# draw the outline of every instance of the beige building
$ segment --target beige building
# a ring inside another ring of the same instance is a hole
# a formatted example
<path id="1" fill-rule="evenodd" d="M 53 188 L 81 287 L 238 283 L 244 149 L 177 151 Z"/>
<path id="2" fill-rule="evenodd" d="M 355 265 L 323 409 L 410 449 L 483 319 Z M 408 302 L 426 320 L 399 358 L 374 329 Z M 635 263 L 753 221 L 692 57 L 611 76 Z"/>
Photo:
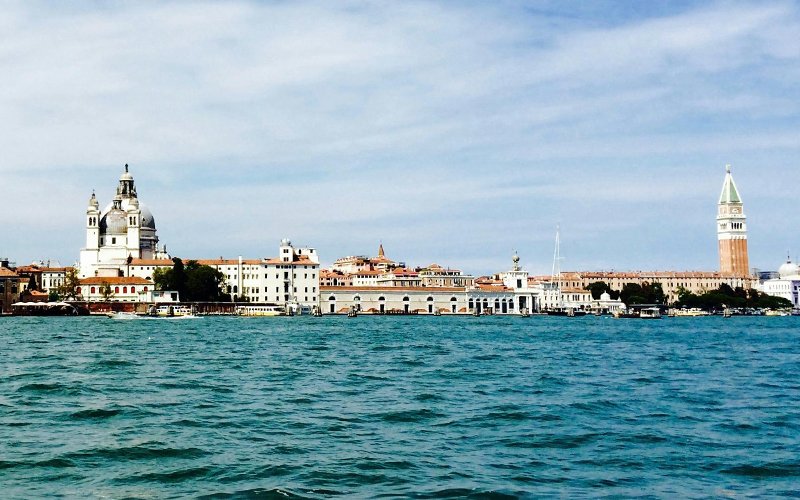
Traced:
<path id="1" fill-rule="evenodd" d="M 734 288 L 741 287 L 745 289 L 752 288 L 757 281 L 755 278 L 715 272 L 682 272 L 656 271 L 654 272 L 567 272 L 561 274 L 561 288 L 566 289 L 582 289 L 592 283 L 601 281 L 607 283 L 612 290 L 621 291 L 626 284 L 630 283 L 638 285 L 660 283 L 668 302 L 673 302 L 677 300 L 679 291 L 683 289 L 696 294 L 701 294 L 718 288 L 724 283 Z M 531 278 L 535 283 L 545 283 L 551 281 L 551 276 L 539 276 Z"/>

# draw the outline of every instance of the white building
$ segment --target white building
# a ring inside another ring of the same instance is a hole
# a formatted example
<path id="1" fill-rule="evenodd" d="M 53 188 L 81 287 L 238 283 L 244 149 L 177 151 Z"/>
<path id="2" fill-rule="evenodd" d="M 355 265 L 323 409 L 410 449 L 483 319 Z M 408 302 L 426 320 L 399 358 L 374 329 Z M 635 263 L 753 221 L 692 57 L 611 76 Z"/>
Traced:
<path id="1" fill-rule="evenodd" d="M 289 239 L 283 239 L 280 244 L 278 257 L 258 259 L 195 259 L 201 265 L 206 265 L 220 271 L 224 276 L 225 291 L 238 301 L 245 301 L 274 304 L 308 309 L 319 305 L 319 259 L 316 249 L 308 247 L 294 247 Z M 172 260 L 154 259 L 134 259 L 126 268 L 130 275 L 146 279 L 151 279 L 156 268 L 171 269 L 173 265 Z M 184 265 L 192 259 L 183 259 Z"/>
<path id="2" fill-rule="evenodd" d="M 778 272 L 779 278 L 771 279 L 764 281 L 760 286 L 762 292 L 770 295 L 784 298 L 792 302 L 794 308 L 800 308 L 800 265 L 793 263 L 790 258 L 780 267 Z"/>
<path id="3" fill-rule="evenodd" d="M 86 246 L 80 251 L 80 261 L 79 278 L 124 276 L 129 259 L 168 259 L 165 249 L 159 249 L 154 217 L 147 207 L 139 202 L 134 181 L 126 164 L 113 199 L 101 212 L 96 196 L 93 192 L 86 211 Z"/>

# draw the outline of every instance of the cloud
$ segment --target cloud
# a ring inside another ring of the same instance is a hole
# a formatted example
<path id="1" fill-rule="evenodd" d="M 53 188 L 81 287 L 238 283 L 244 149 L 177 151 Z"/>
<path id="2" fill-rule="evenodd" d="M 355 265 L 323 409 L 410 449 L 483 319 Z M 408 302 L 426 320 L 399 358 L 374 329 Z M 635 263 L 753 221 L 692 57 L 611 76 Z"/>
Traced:
<path id="1" fill-rule="evenodd" d="M 466 262 L 486 262 L 486 253 L 531 245 L 530 252 L 546 253 L 524 227 L 548 234 L 557 221 L 581 228 L 588 249 L 572 261 L 633 263 L 645 260 L 607 243 L 609 235 L 653 255 L 657 267 L 692 266 L 695 245 L 677 239 L 664 243 L 642 228 L 655 218 L 673 234 L 698 217 L 696 207 L 715 201 L 723 163 L 742 164 L 751 202 L 771 206 L 774 214 L 787 213 L 791 199 L 769 196 L 771 179 L 787 178 L 796 168 L 800 111 L 800 17 L 795 3 L 700 3 L 660 10 L 554 4 L 537 12 L 523 3 L 349 2 L 243 2 L 85 3 L 58 5 L 24 2 L 7 5 L 0 19 L 0 152 L 0 195 L 13 206 L 36 204 L 21 214 L 0 214 L 3 229 L 28 223 L 34 232 L 54 227 L 76 236 L 34 247 L 20 239 L 8 240 L 8 251 L 39 256 L 51 252 L 64 261 L 77 254 L 85 199 L 92 188 L 108 197 L 123 163 L 131 163 L 144 198 L 153 207 L 164 242 L 198 256 L 208 253 L 259 255 L 270 241 L 297 234 L 330 256 L 396 233 L 406 260 L 426 263 L 444 239 L 459 245 L 454 257 Z M 712 243 L 695 262 L 712 264 L 716 250 Z M 604 214 L 606 222 L 585 223 L 585 213 Z M 210 226 L 218 237 L 211 240 L 195 235 Z M 761 241 L 766 256 L 775 242 Z M 666 243 L 664 255 L 653 249 Z M 747 179 L 747 169 L 760 171 Z"/>

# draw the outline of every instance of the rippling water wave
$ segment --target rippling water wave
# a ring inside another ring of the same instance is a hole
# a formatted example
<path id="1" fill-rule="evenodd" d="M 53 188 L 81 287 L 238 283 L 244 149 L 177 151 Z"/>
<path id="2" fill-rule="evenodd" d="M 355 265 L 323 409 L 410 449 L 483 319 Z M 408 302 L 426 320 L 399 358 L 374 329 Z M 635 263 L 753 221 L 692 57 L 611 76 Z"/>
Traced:
<path id="1" fill-rule="evenodd" d="M 120 321 L 92 318 L 0 318 L 0 484 L 3 498 L 54 496 L 80 497 L 323 498 L 333 496 L 439 498 L 510 498 L 540 496 L 604 496 L 717 497 L 797 496 L 800 480 L 800 320 L 796 318 L 679 318 L 645 322 L 593 318 L 416 317 L 234 318 L 221 317 L 184 321 L 154 320 Z"/>

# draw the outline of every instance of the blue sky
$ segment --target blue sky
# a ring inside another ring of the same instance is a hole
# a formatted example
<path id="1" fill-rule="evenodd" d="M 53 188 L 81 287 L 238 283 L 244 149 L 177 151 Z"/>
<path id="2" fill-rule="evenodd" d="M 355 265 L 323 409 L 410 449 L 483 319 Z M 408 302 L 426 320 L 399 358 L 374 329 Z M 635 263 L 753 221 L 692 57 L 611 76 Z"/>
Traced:
<path id="1" fill-rule="evenodd" d="M 561 224 L 564 270 L 717 269 L 715 209 L 727 162 L 731 164 L 749 216 L 751 266 L 776 269 L 788 250 L 800 254 L 796 225 L 800 138 L 800 5 L 796 2 L 380 2 L 159 2 L 8 3 L 0 13 L 0 235 L 0 253 L 21 263 L 48 258 L 71 264 L 84 244 L 84 208 L 93 188 L 104 205 L 110 200 L 123 165 L 129 162 L 143 202 L 153 210 L 161 239 L 175 255 L 194 257 L 274 256 L 282 236 L 317 248 L 326 264 L 343 255 L 374 253 L 381 240 L 389 256 L 416 266 L 436 262 L 481 274 L 507 269 L 515 249 L 530 272 L 550 272 L 556 224 Z"/>

